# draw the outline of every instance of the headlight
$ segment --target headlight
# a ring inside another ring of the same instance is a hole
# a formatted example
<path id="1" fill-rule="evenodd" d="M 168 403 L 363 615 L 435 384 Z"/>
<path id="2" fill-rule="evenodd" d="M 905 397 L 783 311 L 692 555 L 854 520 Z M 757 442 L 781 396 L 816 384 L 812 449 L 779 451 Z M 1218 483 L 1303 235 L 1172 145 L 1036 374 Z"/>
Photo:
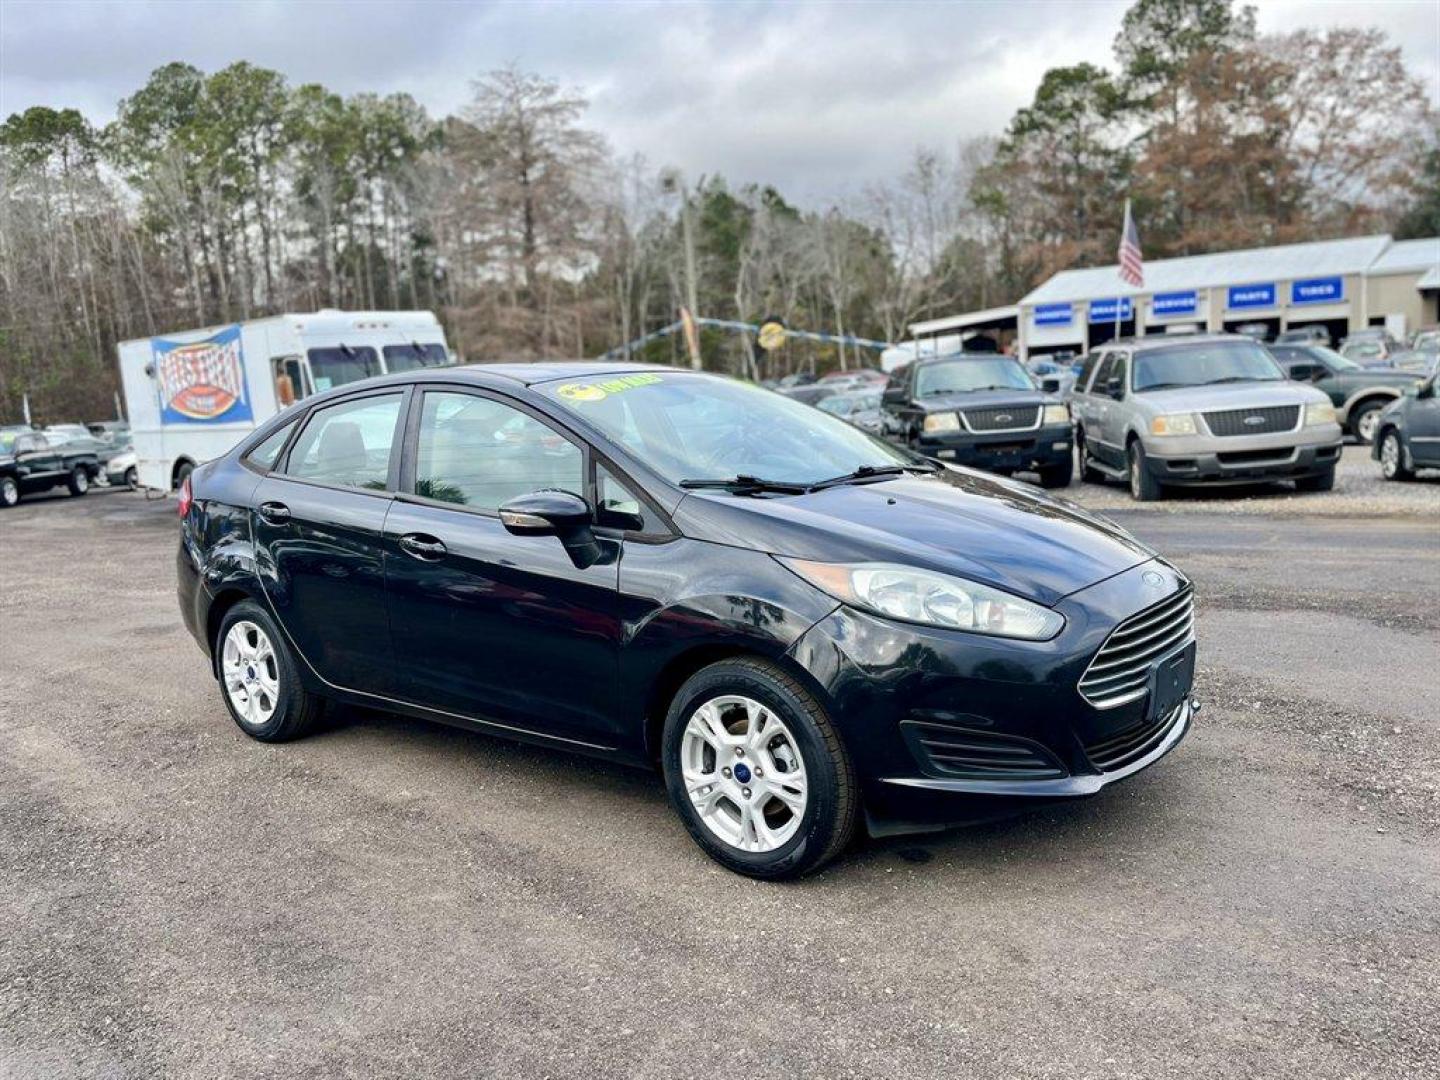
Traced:
<path id="1" fill-rule="evenodd" d="M 1072 418 L 1067 404 L 1051 404 L 1044 407 L 1043 424 L 1056 424 L 1069 423 Z"/>
<path id="2" fill-rule="evenodd" d="M 959 430 L 960 425 L 957 412 L 927 414 L 924 418 L 923 429 L 925 433 L 933 433 Z"/>
<path id="3" fill-rule="evenodd" d="M 1319 426 L 1337 423 L 1337 415 L 1333 404 L 1328 401 L 1306 403 L 1304 426 Z"/>
<path id="4" fill-rule="evenodd" d="M 987 586 L 942 574 L 894 564 L 834 564 L 781 558 L 781 562 L 803 578 L 839 600 L 889 618 L 991 635 L 1042 641 L 1054 637 L 1065 624 L 1061 614 Z"/>
<path id="5" fill-rule="evenodd" d="M 1194 414 L 1187 413 L 1156 416 L 1151 423 L 1151 433 L 1158 436 L 1184 436 L 1195 435 L 1198 431 Z"/>

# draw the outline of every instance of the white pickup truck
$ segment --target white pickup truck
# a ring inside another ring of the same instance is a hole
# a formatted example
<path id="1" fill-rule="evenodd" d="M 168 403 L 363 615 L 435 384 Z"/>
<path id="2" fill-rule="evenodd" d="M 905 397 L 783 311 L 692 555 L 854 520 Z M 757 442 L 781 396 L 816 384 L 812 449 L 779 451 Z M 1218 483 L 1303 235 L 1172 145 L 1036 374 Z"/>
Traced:
<path id="1" fill-rule="evenodd" d="M 193 467 L 224 453 L 249 432 L 287 406 L 317 391 L 382 374 L 453 363 L 441 326 L 431 312 L 347 312 L 324 310 L 311 314 L 291 314 L 122 342 L 117 349 L 141 487 L 167 492 L 176 488 Z"/>

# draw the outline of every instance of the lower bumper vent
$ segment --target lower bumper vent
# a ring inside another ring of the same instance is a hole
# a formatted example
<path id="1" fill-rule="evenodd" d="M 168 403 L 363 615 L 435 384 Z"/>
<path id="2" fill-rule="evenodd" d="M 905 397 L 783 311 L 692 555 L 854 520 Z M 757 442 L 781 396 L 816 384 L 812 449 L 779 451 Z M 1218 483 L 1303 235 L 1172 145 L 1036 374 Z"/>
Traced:
<path id="1" fill-rule="evenodd" d="M 1041 745 L 1026 739 L 957 725 L 942 721 L 908 719 L 901 722 L 901 730 L 920 763 L 934 774 L 967 779 L 1012 780 L 1033 780 L 1061 778 L 1069 775 L 1055 757 Z"/>

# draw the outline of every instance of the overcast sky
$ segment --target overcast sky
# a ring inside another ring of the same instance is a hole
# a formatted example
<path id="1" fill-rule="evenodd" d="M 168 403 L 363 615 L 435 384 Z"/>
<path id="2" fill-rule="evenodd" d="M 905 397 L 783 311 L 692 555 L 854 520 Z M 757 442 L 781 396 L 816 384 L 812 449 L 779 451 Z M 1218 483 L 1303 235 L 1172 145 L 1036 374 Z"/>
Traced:
<path id="1" fill-rule="evenodd" d="M 1045 68 L 1087 60 L 1107 63 L 1126 0 L 974 0 L 872 3 L 483 3 L 387 0 L 0 0 L 0 116 L 38 104 L 77 107 L 97 123 L 113 118 L 116 103 L 163 63 L 183 59 L 209 72 L 241 59 L 282 71 L 293 83 L 318 82 L 342 93 L 408 91 L 438 116 L 460 107 L 476 74 L 513 62 L 581 89 L 593 102 L 588 120 L 622 153 L 641 152 L 655 163 L 676 163 L 693 176 L 718 171 L 735 181 L 773 182 L 794 199 L 808 200 L 856 192 L 869 179 L 897 174 L 916 145 L 948 146 L 973 135 L 999 132 L 1016 108 L 1028 102 Z M 1440 0 L 1259 0 L 1261 31 L 1332 25 L 1378 25 L 1403 47 L 1407 62 L 1440 104 Z"/>

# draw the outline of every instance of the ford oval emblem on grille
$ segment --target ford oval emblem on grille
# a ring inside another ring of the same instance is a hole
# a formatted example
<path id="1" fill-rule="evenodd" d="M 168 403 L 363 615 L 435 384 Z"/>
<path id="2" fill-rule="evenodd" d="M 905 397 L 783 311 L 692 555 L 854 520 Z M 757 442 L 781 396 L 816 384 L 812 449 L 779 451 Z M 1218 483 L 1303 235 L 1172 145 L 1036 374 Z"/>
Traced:
<path id="1" fill-rule="evenodd" d="M 1253 415 L 1245 418 L 1243 422 L 1248 426 L 1256 426 L 1264 424 L 1266 422 L 1265 417 L 1258 415 Z"/>
<path id="2" fill-rule="evenodd" d="M 994 420 L 998 423 L 1010 422 L 1014 419 L 1010 414 L 999 414 L 994 417 Z"/>
<path id="3" fill-rule="evenodd" d="M 1142 582 L 1146 585 L 1152 588 L 1161 588 L 1165 583 L 1165 577 L 1161 574 L 1153 570 L 1151 571 L 1145 571 L 1142 575 Z"/>

